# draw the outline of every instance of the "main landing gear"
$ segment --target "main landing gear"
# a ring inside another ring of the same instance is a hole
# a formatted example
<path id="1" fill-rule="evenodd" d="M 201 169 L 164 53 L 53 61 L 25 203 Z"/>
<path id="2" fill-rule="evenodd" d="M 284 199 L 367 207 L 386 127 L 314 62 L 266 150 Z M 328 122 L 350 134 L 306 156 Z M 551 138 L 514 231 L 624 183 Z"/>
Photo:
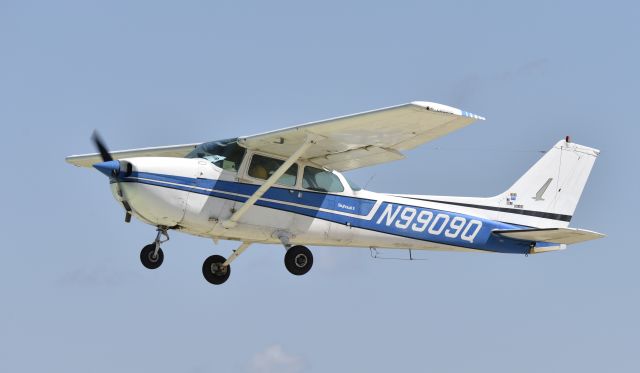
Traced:
<path id="1" fill-rule="evenodd" d="M 306 274 L 311 268 L 313 264 L 313 256 L 311 252 L 307 247 L 299 245 L 295 245 L 297 246 L 290 247 L 287 251 L 284 258 L 284 262 L 287 269 L 290 273 L 298 276 Z"/>
<path id="2" fill-rule="evenodd" d="M 203 276 L 208 282 L 215 285 L 219 285 L 227 281 L 230 275 L 231 271 L 230 265 L 224 265 L 226 259 L 219 255 L 212 255 L 205 260 L 202 267 Z"/>
<path id="3" fill-rule="evenodd" d="M 244 241 L 239 248 L 235 250 L 228 260 L 219 255 L 212 255 L 205 260 L 202 267 L 203 276 L 208 282 L 215 285 L 219 285 L 227 281 L 230 275 L 231 271 L 230 263 L 233 261 L 249 247 L 250 243 Z M 286 253 L 284 259 L 285 265 L 288 271 L 293 274 L 298 276 L 306 274 L 311 268 L 313 264 L 313 256 L 310 250 L 304 246 L 298 245 L 289 248 Z"/>
<path id="4" fill-rule="evenodd" d="M 202 270 L 204 278 L 210 283 L 215 285 L 219 285 L 227 281 L 230 275 L 231 270 L 230 263 L 236 259 L 241 254 L 250 246 L 251 242 L 243 242 L 238 249 L 234 250 L 233 254 L 227 259 L 218 255 L 212 255 L 205 260 L 203 264 Z"/>
<path id="5" fill-rule="evenodd" d="M 163 261 L 164 255 L 162 249 L 160 248 L 161 244 L 169 240 L 167 229 L 159 227 L 157 231 L 158 231 L 156 238 L 153 243 L 145 246 L 141 251 L 140 255 L 140 259 L 142 263 L 146 268 L 150 269 L 154 269 L 159 268 Z M 165 237 L 165 240 L 161 239 L 161 235 Z"/>
<path id="6" fill-rule="evenodd" d="M 311 252 L 307 247 L 300 245 L 291 245 L 290 240 L 290 234 L 285 231 L 276 231 L 276 236 L 281 242 L 287 251 L 284 258 L 284 262 L 285 266 L 290 273 L 294 275 L 299 276 L 306 274 L 311 268 L 313 264 L 313 256 Z"/>

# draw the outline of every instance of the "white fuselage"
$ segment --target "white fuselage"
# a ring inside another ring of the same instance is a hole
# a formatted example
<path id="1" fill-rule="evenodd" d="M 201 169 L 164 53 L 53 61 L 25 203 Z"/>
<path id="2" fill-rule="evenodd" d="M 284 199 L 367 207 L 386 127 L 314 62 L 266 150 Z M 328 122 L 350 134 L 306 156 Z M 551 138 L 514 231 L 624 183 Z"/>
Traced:
<path id="1" fill-rule="evenodd" d="M 133 215 L 148 224 L 176 229 L 196 236 L 264 243 L 287 243 L 321 246 L 347 246 L 385 248 L 402 248 L 440 250 L 474 250 L 515 253 L 525 253 L 529 249 L 524 242 L 497 238 L 490 232 L 495 229 L 512 229 L 518 226 L 498 221 L 500 212 L 427 201 L 360 190 L 354 191 L 343 176 L 335 172 L 345 187 L 342 193 L 322 193 L 301 188 L 300 180 L 293 186 L 274 185 L 233 228 L 224 228 L 223 223 L 252 195 L 262 182 L 248 176 L 244 164 L 236 173 L 223 170 L 204 159 L 168 158 L 127 158 L 133 165 L 133 173 L 112 181 L 114 196 L 120 201 L 126 200 L 131 207 Z"/>

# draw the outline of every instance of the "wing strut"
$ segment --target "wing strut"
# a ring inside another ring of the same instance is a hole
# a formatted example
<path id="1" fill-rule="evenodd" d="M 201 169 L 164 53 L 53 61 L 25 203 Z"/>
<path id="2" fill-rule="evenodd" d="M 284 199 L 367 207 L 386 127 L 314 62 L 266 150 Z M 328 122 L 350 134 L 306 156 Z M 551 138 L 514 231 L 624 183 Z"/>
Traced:
<path id="1" fill-rule="evenodd" d="M 274 185 L 277 181 L 289 168 L 294 163 L 301 157 L 308 148 L 322 137 L 318 135 L 307 134 L 305 140 L 300 146 L 254 193 L 229 219 L 222 222 L 222 226 L 227 229 L 234 228 L 237 224 L 239 220 L 248 210 L 252 206 L 263 196 L 270 187 Z"/>

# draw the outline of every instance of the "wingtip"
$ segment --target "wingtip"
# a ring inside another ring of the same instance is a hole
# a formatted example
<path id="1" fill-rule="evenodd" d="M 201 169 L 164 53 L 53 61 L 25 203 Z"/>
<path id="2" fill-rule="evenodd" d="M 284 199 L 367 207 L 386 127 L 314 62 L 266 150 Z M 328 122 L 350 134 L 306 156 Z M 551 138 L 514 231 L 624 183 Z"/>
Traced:
<path id="1" fill-rule="evenodd" d="M 460 115 L 467 117 L 473 118 L 477 120 L 482 120 L 482 121 L 486 120 L 486 118 L 482 116 L 478 115 L 475 114 L 470 112 L 464 111 L 461 110 L 461 114 Z"/>
<path id="2" fill-rule="evenodd" d="M 78 165 L 74 162 L 74 160 L 75 156 L 71 155 L 73 156 L 68 156 L 64 159 L 66 163 L 76 166 Z"/>
<path id="3" fill-rule="evenodd" d="M 421 101 L 414 101 L 410 103 L 412 104 L 430 110 L 448 113 L 450 114 L 462 116 L 472 118 L 478 120 L 486 120 L 486 118 L 482 116 L 478 115 L 450 106 L 433 102 Z"/>

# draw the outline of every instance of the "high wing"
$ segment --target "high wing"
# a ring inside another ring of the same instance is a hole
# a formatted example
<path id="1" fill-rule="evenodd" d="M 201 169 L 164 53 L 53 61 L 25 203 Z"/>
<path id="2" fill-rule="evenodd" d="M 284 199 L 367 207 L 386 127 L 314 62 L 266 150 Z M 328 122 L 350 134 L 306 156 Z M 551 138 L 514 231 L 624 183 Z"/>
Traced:
<path id="1" fill-rule="evenodd" d="M 309 136 L 314 137 L 314 143 L 299 157 L 321 166 L 339 171 L 345 171 L 367 166 L 403 159 L 402 151 L 408 150 L 452 132 L 484 118 L 449 106 L 430 102 L 416 101 L 410 103 L 304 124 L 261 134 L 238 138 L 238 143 L 245 148 L 279 156 L 288 157 L 297 151 Z M 136 157 L 184 157 L 200 143 L 124 150 L 111 152 L 113 159 Z M 65 161 L 77 166 L 88 167 L 101 161 L 99 153 L 68 156 Z"/>
<path id="2" fill-rule="evenodd" d="M 449 106 L 430 102 L 416 101 L 409 103 L 305 124 L 256 135 L 239 138 L 239 144 L 249 149 L 286 157 L 292 154 L 304 141 L 308 135 L 315 135 L 318 139 L 305 153 L 301 158 L 321 166 L 339 171 L 345 171 L 367 166 L 403 159 L 402 151 L 409 150 L 466 126 L 477 120 L 484 120 L 484 118 Z"/>
<path id="3" fill-rule="evenodd" d="M 126 150 L 114 151 L 110 153 L 113 159 L 118 159 L 134 157 L 184 157 L 200 143 L 196 143 L 194 144 L 189 144 L 154 147 L 143 148 Z M 94 164 L 101 162 L 102 160 L 99 153 L 90 153 L 92 154 L 76 155 L 69 156 L 65 158 L 67 162 L 80 167 L 90 167 Z"/>

